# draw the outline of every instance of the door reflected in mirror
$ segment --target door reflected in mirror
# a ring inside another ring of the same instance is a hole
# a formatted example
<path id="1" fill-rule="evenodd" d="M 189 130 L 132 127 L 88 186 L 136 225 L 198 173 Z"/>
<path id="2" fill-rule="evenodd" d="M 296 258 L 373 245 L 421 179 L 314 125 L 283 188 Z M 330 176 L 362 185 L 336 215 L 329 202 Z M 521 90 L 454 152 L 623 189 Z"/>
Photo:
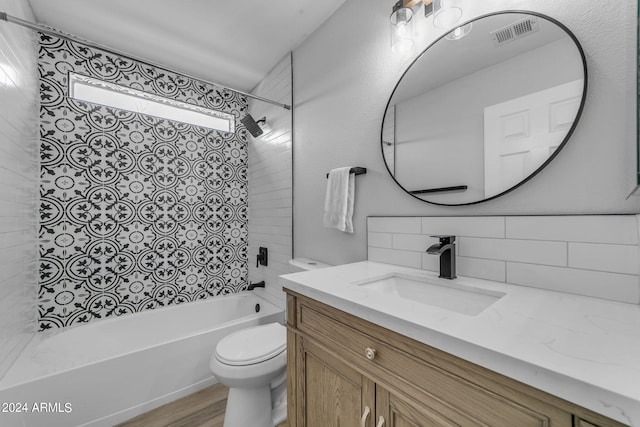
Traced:
<path id="1" fill-rule="evenodd" d="M 388 171 L 396 182 L 411 195 L 427 202 L 446 205 L 460 205 L 476 203 L 494 198 L 514 189 L 542 170 L 566 143 L 575 128 L 584 104 L 587 83 L 586 66 L 583 52 L 574 35 L 564 26 L 551 18 L 532 13 L 501 12 L 476 19 L 469 34 L 460 39 L 452 40 L 442 37 L 430 46 L 411 64 L 398 83 L 388 103 L 382 126 L 382 152 Z"/>

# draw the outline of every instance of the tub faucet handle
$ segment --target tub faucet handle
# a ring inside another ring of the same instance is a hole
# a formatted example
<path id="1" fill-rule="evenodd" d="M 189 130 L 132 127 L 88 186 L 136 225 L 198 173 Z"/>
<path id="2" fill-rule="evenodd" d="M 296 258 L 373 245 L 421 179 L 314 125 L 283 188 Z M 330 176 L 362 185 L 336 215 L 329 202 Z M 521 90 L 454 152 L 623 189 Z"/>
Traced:
<path id="1" fill-rule="evenodd" d="M 261 247 L 259 248 L 259 252 L 257 255 L 256 264 L 256 268 L 259 268 L 260 265 L 267 266 L 268 264 L 268 249 L 265 247 Z"/>

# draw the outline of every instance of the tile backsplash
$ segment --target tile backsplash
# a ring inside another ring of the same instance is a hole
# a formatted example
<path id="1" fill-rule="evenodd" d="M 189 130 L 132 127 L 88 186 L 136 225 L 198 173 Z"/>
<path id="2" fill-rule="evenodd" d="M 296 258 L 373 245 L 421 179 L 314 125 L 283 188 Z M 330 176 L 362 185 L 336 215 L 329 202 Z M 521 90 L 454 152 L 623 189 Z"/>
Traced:
<path id="1" fill-rule="evenodd" d="M 247 113 L 247 101 L 243 95 L 78 43 L 43 34 L 40 38 L 38 69 L 40 73 L 40 263 L 39 326 L 41 330 L 69 326 L 98 319 L 199 300 L 242 291 L 247 285 L 247 131 L 238 120 L 235 133 L 228 133 L 118 109 L 83 102 L 68 96 L 68 71 L 115 83 L 167 98 L 231 114 L 237 119 Z"/>
<path id="2" fill-rule="evenodd" d="M 457 252 L 457 271 L 459 275 L 565 292 L 636 304 L 640 303 L 638 215 L 578 215 L 574 216 L 501 216 L 471 217 L 368 217 L 368 260 L 436 271 L 440 268 L 438 257 L 425 253 L 427 247 L 438 241 L 430 235 L 452 234 L 456 236 Z"/>

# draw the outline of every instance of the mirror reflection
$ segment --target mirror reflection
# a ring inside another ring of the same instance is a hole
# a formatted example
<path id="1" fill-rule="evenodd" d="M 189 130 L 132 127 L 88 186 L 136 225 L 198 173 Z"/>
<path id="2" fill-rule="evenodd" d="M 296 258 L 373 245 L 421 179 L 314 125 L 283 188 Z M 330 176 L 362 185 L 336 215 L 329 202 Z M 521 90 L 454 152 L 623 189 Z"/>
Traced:
<path id="1" fill-rule="evenodd" d="M 586 85 L 586 68 L 582 51 L 574 37 L 559 23 L 541 15 L 505 12 L 476 19 L 468 35 L 458 39 L 441 38 L 422 53 L 401 78 L 388 103 L 382 126 L 382 150 L 386 165 L 393 178 L 405 191 L 425 201 L 438 204 L 453 205 L 477 203 L 500 195 L 516 187 L 541 170 L 555 155 L 573 132 L 583 105 Z"/>

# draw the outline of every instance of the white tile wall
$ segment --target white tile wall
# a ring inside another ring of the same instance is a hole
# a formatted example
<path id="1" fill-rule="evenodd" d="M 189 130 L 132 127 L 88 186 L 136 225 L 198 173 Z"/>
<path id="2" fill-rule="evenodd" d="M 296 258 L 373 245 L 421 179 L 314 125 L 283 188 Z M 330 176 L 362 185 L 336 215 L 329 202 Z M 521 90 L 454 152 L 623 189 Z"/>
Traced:
<path id="1" fill-rule="evenodd" d="M 577 243 L 571 242 L 569 245 L 569 258 L 568 267 L 585 269 L 638 275 L 638 246 L 632 245 L 592 244 L 584 243 Z"/>
<path id="2" fill-rule="evenodd" d="M 382 233 L 368 232 L 368 247 L 387 248 L 392 248 L 393 234 L 387 233 Z"/>
<path id="3" fill-rule="evenodd" d="M 433 243 L 431 238 L 427 235 L 409 234 L 392 234 L 392 248 L 401 250 L 410 251 L 416 251 L 420 252 L 425 250 L 427 247 Z"/>
<path id="4" fill-rule="evenodd" d="M 582 216 L 470 217 L 368 217 L 368 260 L 439 271 L 438 257 L 424 253 L 428 246 L 438 241 L 430 235 L 451 234 L 456 236 L 457 250 L 457 270 L 460 275 L 560 291 L 637 304 L 640 302 L 638 218 L 634 215 L 587 215 Z"/>
<path id="5" fill-rule="evenodd" d="M 292 256 L 292 122 L 291 111 L 266 103 L 249 100 L 249 111 L 256 120 L 266 116 L 268 122 L 273 130 L 271 134 L 251 139 L 248 153 L 249 161 L 249 196 L 248 200 L 249 210 L 249 279 L 252 284 L 262 280 L 266 281 L 266 289 L 257 291 L 270 301 L 283 308 L 285 304 L 284 294 L 278 284 L 278 276 L 289 272 L 288 261 Z M 290 55 L 286 55 L 254 89 L 253 94 L 288 104 L 292 104 L 291 65 Z M 269 266 L 256 268 L 256 256 L 261 245 L 269 250 Z"/>
<path id="6" fill-rule="evenodd" d="M 464 237 L 460 237 L 458 245 L 458 252 L 460 256 L 475 258 L 492 259 L 558 266 L 567 266 L 567 242 L 504 239 Z"/>
<path id="7" fill-rule="evenodd" d="M 505 217 L 430 217 L 428 218 L 424 217 L 421 222 L 422 229 L 420 233 L 429 235 L 448 234 L 455 232 L 459 235 L 471 237 L 500 238 L 505 238 Z"/>
<path id="8" fill-rule="evenodd" d="M 368 217 L 368 232 L 379 232 L 411 234 L 421 234 L 422 226 L 420 217 Z"/>
<path id="9" fill-rule="evenodd" d="M 0 26 L 0 183 L 0 284 L 0 379 L 36 330 L 37 306 L 37 255 L 38 171 L 38 113 L 37 46 L 35 34 L 16 25 L 1 21 Z M 34 17 L 27 0 L 0 0 L 0 10 L 20 18 L 33 21 Z"/>
<path id="10" fill-rule="evenodd" d="M 638 285 L 638 276 L 580 269 L 564 268 L 542 265 L 514 263 L 507 263 L 507 282 L 522 285 L 560 291 L 637 304 L 640 300 L 640 291 Z"/>
<path id="11" fill-rule="evenodd" d="M 570 216 L 538 216 L 506 217 L 506 237 L 515 239 L 548 240 L 597 243 L 604 243 L 638 245 L 638 233 L 632 233 L 637 227 L 635 215 L 592 215 Z"/>
<path id="12" fill-rule="evenodd" d="M 501 282 L 506 282 L 506 261 L 484 259 L 464 257 L 458 257 L 457 262 L 457 271 L 459 275 L 466 276 Z M 437 266 L 433 271 L 437 271 L 439 267 Z M 436 257 L 430 256 L 431 259 Z"/>
<path id="13" fill-rule="evenodd" d="M 399 265 L 416 268 L 421 268 L 422 266 L 421 254 L 419 252 L 411 251 L 406 251 L 390 249 L 376 248 L 369 248 L 368 259 L 372 261 L 385 262 L 396 265 Z"/>

